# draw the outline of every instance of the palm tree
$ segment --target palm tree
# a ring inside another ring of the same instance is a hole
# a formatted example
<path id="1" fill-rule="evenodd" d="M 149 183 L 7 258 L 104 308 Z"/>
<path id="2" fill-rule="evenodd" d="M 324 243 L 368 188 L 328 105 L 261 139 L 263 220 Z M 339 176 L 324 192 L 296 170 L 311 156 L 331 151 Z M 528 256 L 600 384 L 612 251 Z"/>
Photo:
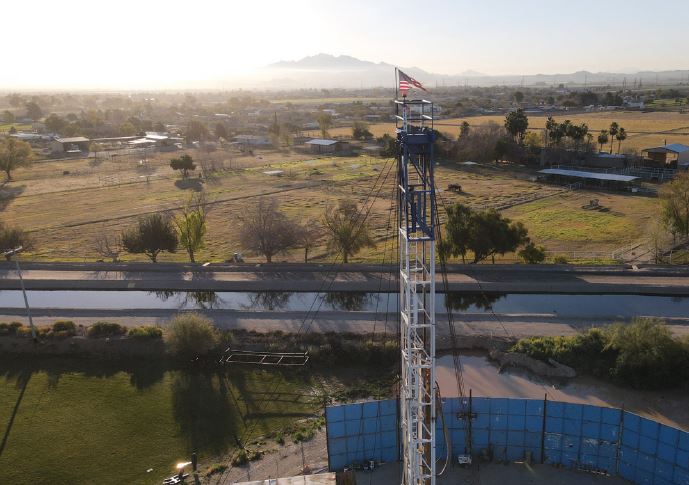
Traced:
<path id="1" fill-rule="evenodd" d="M 619 130 L 619 126 L 617 122 L 612 122 L 609 129 L 610 141 L 611 145 L 610 150 L 610 154 L 612 154 L 613 150 L 614 139 L 617 134 Z"/>
<path id="2" fill-rule="evenodd" d="M 599 134 L 597 140 L 600 146 L 600 150 L 598 151 L 602 152 L 603 148 L 603 145 L 607 144 L 609 140 L 608 134 L 608 130 L 603 129 Z"/>
<path id="3" fill-rule="evenodd" d="M 622 127 L 620 127 L 618 132 L 615 137 L 618 141 L 618 155 L 620 152 L 622 140 L 623 142 L 627 137 L 626 130 Z"/>

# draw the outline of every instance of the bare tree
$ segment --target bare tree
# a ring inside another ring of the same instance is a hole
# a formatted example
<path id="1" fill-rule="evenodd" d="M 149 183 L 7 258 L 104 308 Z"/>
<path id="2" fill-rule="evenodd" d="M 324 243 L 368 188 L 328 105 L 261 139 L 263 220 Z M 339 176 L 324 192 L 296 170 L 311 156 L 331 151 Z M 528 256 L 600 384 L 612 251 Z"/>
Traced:
<path id="1" fill-rule="evenodd" d="M 94 245 L 95 252 L 101 256 L 101 257 L 111 259 L 112 263 L 118 262 L 119 256 L 123 251 L 120 237 L 106 234 L 103 229 L 96 238 Z"/>
<path id="2" fill-rule="evenodd" d="M 310 249 L 316 246 L 323 233 L 322 227 L 316 220 L 310 219 L 297 228 L 297 232 L 296 234 L 299 245 L 304 249 L 304 263 L 308 263 L 308 256 Z"/>
<path id="3" fill-rule="evenodd" d="M 276 254 L 283 253 L 297 244 L 297 240 L 294 229 L 295 223 L 279 210 L 279 205 L 276 199 L 261 197 L 256 205 L 248 210 L 240 219 L 242 223 L 239 235 L 240 244 L 245 248 L 253 252 L 264 256 L 267 263 L 271 263 L 273 258 Z"/>

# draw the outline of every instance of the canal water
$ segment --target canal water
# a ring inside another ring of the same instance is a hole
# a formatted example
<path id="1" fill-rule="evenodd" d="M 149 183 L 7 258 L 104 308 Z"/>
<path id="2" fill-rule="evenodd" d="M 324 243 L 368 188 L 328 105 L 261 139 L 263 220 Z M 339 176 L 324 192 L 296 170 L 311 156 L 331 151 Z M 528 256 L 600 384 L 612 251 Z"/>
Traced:
<path id="1" fill-rule="evenodd" d="M 253 311 L 346 311 L 396 312 L 398 295 L 394 293 L 334 292 L 323 293 L 295 292 L 213 292 L 207 291 L 185 292 L 161 291 L 157 292 L 137 291 L 43 291 L 33 290 L 27 292 L 30 305 L 35 308 L 68 309 L 102 309 L 115 310 L 138 309 L 211 309 Z M 455 312 L 484 313 L 492 311 L 504 314 L 543 314 L 567 317 L 614 317 L 627 318 L 636 316 L 689 317 L 689 297 L 673 297 L 641 295 L 524 294 L 495 294 L 473 295 L 450 293 L 437 295 L 437 311 L 442 312 L 449 307 Z M 0 292 L 0 308 L 22 308 L 24 304 L 21 291 L 7 290 Z"/>

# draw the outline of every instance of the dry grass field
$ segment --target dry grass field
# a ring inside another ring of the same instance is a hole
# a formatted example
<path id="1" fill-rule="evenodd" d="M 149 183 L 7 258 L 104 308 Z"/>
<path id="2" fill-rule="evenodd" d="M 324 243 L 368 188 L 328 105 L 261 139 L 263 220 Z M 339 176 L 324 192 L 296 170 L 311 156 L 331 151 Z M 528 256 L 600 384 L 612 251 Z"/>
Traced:
<path id="1" fill-rule="evenodd" d="M 653 112 L 645 113 L 637 111 L 621 111 L 617 112 L 597 112 L 569 115 L 564 112 L 553 117 L 560 122 L 568 119 L 576 124 L 585 123 L 589 126 L 589 130 L 595 137 L 600 130 L 608 128 L 611 123 L 615 121 L 625 128 L 629 135 L 622 145 L 622 150 L 629 149 L 640 151 L 645 148 L 662 145 L 666 143 L 680 143 L 689 144 L 689 113 L 667 112 Z M 504 115 L 445 119 L 436 121 L 436 128 L 440 131 L 456 138 L 459 134 L 459 128 L 462 122 L 466 121 L 471 125 L 476 126 L 493 122 L 502 125 L 505 119 Z M 370 130 L 377 138 L 385 133 L 394 134 L 394 123 L 371 124 Z M 529 115 L 529 128 L 534 129 L 544 129 L 547 117 L 543 115 Z M 330 130 L 331 136 L 351 136 L 351 128 L 341 127 Z M 617 151 L 617 141 L 613 150 Z M 649 134 L 640 132 L 654 132 Z"/>
<path id="2" fill-rule="evenodd" d="M 377 246 L 363 251 L 353 261 L 378 261 L 392 258 L 395 220 L 393 195 L 395 171 L 391 160 L 365 157 L 334 157 L 312 158 L 308 155 L 262 150 L 251 156 L 223 152 L 191 153 L 197 160 L 213 161 L 219 170 L 203 183 L 196 177 L 184 180 L 168 166 L 170 154 L 159 154 L 142 165 L 137 157 L 123 158 L 95 163 L 91 160 L 37 162 L 30 168 L 17 170 L 12 181 L 0 187 L 0 221 L 28 230 L 36 246 L 28 257 L 41 260 L 95 260 L 100 258 L 94 246 L 100 234 L 118 235 L 144 213 L 178 210 L 195 192 L 203 190 L 211 204 L 206 248 L 198 254 L 198 261 L 224 261 L 239 251 L 249 260 L 260 261 L 258 256 L 248 255 L 238 243 L 240 216 L 261 196 L 277 196 L 283 210 L 297 221 L 322 220 L 325 209 L 346 198 L 354 198 L 361 206 L 365 203 Z M 526 224 L 533 238 L 548 249 L 567 250 L 586 248 L 591 251 L 612 251 L 620 246 L 643 238 L 649 221 L 657 215 L 657 199 L 622 193 L 562 192 L 562 188 L 533 182 L 533 173 L 512 167 L 463 167 L 457 163 L 437 166 L 437 183 L 443 203 L 462 202 L 478 208 L 506 205 L 514 198 L 532 196 L 538 200 L 506 209 L 504 214 Z M 323 240 L 309 254 L 317 260 L 331 260 Z M 608 212 L 589 212 L 580 207 L 597 197 Z M 162 254 L 160 261 L 185 261 L 185 252 Z M 278 259 L 296 261 L 303 259 L 303 250 L 296 249 Z M 459 194 L 444 190 L 451 183 L 461 184 L 463 191 Z M 124 260 L 144 260 L 146 256 L 123 254 Z M 283 170 L 280 176 L 264 174 L 270 170 Z"/>

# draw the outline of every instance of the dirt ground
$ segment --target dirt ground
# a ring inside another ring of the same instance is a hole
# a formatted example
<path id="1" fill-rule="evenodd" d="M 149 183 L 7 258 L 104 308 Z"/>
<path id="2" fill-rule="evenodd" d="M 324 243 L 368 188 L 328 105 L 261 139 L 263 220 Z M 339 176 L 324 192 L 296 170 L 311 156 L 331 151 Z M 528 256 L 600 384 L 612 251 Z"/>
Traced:
<path id="1" fill-rule="evenodd" d="M 232 468 L 222 475 L 212 477 L 207 483 L 213 485 L 228 485 L 240 481 L 259 480 L 273 478 L 295 476 L 302 474 L 303 470 L 307 468 L 314 472 L 327 469 L 327 449 L 325 430 L 317 433 L 313 440 L 296 444 L 290 443 L 283 446 L 273 445 L 270 452 L 261 459 L 250 463 L 245 466 Z"/>
<path id="2" fill-rule="evenodd" d="M 490 463 L 492 464 L 482 464 L 471 469 L 454 468 L 448 470 L 446 474 L 437 479 L 437 485 L 506 485 L 591 485 L 604 483 L 614 485 L 619 485 L 632 483 L 617 477 L 609 477 L 562 469 L 546 465 L 529 465 L 518 463 L 511 463 L 507 465 Z M 400 464 L 392 463 L 383 466 L 371 472 L 357 472 L 357 485 L 378 484 L 391 484 L 400 483 Z"/>
<path id="3" fill-rule="evenodd" d="M 185 180 L 169 168 L 169 158 L 179 154 L 158 154 L 141 165 L 140 155 L 101 161 L 83 160 L 36 162 L 31 168 L 17 170 L 12 181 L 0 187 L 0 209 L 3 224 L 24 228 L 34 240 L 34 249 L 24 257 L 46 261 L 94 261 L 104 257 L 96 251 L 96 241 L 103 234 L 115 239 L 141 215 L 153 212 L 179 210 L 193 195 L 203 191 L 210 202 L 206 246 L 196 255 L 199 261 L 225 261 L 238 251 L 249 261 L 261 261 L 261 257 L 247 253 L 239 244 L 238 229 L 241 224 L 240 216 L 261 196 L 277 197 L 286 214 L 300 221 L 321 221 L 327 208 L 349 197 L 366 209 L 376 246 L 361 251 L 352 261 L 379 261 L 395 257 L 393 243 L 395 174 L 390 160 L 366 157 L 328 157 L 315 159 L 310 154 L 271 150 L 256 151 L 252 156 L 222 151 L 207 153 L 196 150 L 192 154 L 199 164 L 215 165 L 219 170 L 202 182 L 195 176 Z M 534 197 L 541 199 L 508 209 L 507 215 L 526 224 L 536 243 L 564 251 L 579 250 L 584 244 L 589 251 L 607 253 L 644 235 L 650 227 L 648 223 L 657 213 L 657 200 L 623 193 L 602 193 L 583 191 L 557 195 L 563 188 L 532 182 L 533 173 L 511 166 L 465 168 L 456 163 L 437 166 L 436 179 L 443 205 L 460 202 L 478 209 L 508 205 L 517 198 Z M 324 235 L 309 253 L 312 260 L 331 260 Z M 609 209 L 608 213 L 582 211 L 581 207 L 596 197 Z M 303 259 L 303 249 L 295 249 L 279 256 L 280 260 L 298 261 Z M 186 253 L 160 254 L 160 261 L 185 261 Z M 145 256 L 122 253 L 122 259 L 133 261 L 146 260 Z M 461 184 L 462 193 L 447 192 L 449 184 Z M 282 170 L 281 176 L 265 174 L 272 170 Z M 566 231 L 553 231 L 553 227 L 572 227 Z M 553 217 L 567 223 L 553 225 Z M 515 254 L 501 259 L 514 260 Z"/>
<path id="4" fill-rule="evenodd" d="M 628 137 L 622 144 L 622 150 L 631 148 L 639 151 L 645 148 L 663 145 L 667 140 L 667 143 L 689 143 L 689 113 L 667 112 L 614 111 L 616 112 L 596 112 L 576 114 L 557 113 L 552 116 L 559 122 L 569 119 L 574 124 L 587 123 L 590 132 L 596 136 L 599 131 L 608 128 L 613 121 L 617 122 L 628 131 Z M 489 115 L 460 118 L 440 119 L 435 121 L 435 128 L 453 137 L 459 136 L 459 128 L 463 120 L 469 122 L 470 126 L 478 126 L 489 123 L 504 124 L 505 115 Z M 394 134 L 394 123 L 379 123 L 370 125 L 369 130 L 377 137 L 387 133 Z M 529 114 L 529 128 L 538 130 L 544 128 L 547 115 L 535 115 Z M 351 127 L 342 127 L 329 130 L 332 136 L 351 136 Z M 617 142 L 614 143 L 614 152 L 618 147 Z M 604 149 L 610 150 L 609 144 Z"/>

